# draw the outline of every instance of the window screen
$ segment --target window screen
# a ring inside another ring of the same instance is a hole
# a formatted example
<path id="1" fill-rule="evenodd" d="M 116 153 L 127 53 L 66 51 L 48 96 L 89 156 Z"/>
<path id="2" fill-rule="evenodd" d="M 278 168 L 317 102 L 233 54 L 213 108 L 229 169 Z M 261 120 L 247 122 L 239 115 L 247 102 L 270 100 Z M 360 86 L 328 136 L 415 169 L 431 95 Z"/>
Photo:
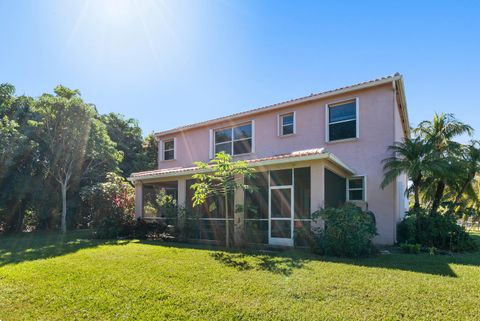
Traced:
<path id="1" fill-rule="evenodd" d="M 328 106 L 329 135 L 328 140 L 332 141 L 357 137 L 357 128 L 356 100 Z"/>
<path id="2" fill-rule="evenodd" d="M 294 113 L 289 113 L 280 116 L 280 135 L 283 136 L 289 135 L 294 133 Z"/>
<path id="3" fill-rule="evenodd" d="M 244 154 L 252 152 L 252 123 L 221 130 L 215 131 L 214 140 L 215 138 L 215 154 L 223 151 L 224 152 L 231 155 L 237 155 Z"/>
<path id="4" fill-rule="evenodd" d="M 348 200 L 351 201 L 364 201 L 365 199 L 365 182 L 364 177 L 352 177 L 354 178 L 350 178 L 349 177 L 347 186 L 348 190 Z"/>
<path id="5" fill-rule="evenodd" d="M 171 140 L 167 140 L 163 141 L 163 151 L 164 155 L 163 159 L 166 160 L 173 160 L 175 157 L 175 144 L 173 139 L 169 139 Z"/>

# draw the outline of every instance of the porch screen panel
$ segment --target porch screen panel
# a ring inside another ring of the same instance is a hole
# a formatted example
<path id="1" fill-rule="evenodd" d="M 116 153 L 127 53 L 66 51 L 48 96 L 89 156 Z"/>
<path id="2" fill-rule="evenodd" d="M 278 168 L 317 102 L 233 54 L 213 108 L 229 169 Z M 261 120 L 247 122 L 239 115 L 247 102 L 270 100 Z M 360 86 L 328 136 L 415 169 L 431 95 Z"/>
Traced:
<path id="1" fill-rule="evenodd" d="M 195 207 L 193 205 L 193 199 L 194 191 L 191 187 L 196 181 L 192 179 L 187 181 L 186 186 L 186 202 L 187 208 L 191 210 L 194 214 L 200 218 L 209 219 L 207 218 L 225 219 L 225 202 L 223 196 L 213 196 L 207 197 L 204 204 L 199 205 Z M 229 218 L 234 219 L 234 201 L 233 192 L 230 192 L 228 197 L 229 205 L 228 211 L 229 213 Z"/>
<path id="2" fill-rule="evenodd" d="M 211 241 L 215 241 L 219 243 L 225 242 L 225 229 L 226 225 L 225 214 L 225 202 L 223 197 L 215 196 L 207 197 L 205 203 L 194 207 L 193 204 L 193 199 L 194 191 L 191 187 L 195 182 L 194 178 L 186 181 L 186 220 L 185 224 L 188 237 L 192 239 Z M 234 201 L 233 192 L 229 194 L 229 206 L 228 211 L 229 215 L 229 229 L 230 241 L 233 242 L 234 210 Z"/>
<path id="3" fill-rule="evenodd" d="M 272 170 L 270 173 L 270 185 L 273 186 L 279 186 L 292 185 L 292 169 L 286 169 L 282 170 Z"/>
<path id="4" fill-rule="evenodd" d="M 247 242 L 264 244 L 268 243 L 268 188 L 269 190 L 268 181 L 268 172 L 256 172 L 254 177 L 246 180 L 246 184 L 253 187 L 253 191 L 245 191 L 244 201 L 245 211 L 245 233 Z"/>
<path id="5" fill-rule="evenodd" d="M 165 182 L 146 184 L 143 187 L 143 218 L 149 220 L 154 220 L 163 222 L 170 225 L 176 225 L 178 213 L 176 204 L 178 201 L 178 181 L 168 181 L 170 182 Z M 165 197 L 174 202 L 162 202 L 162 198 L 166 198 Z"/>
<path id="6" fill-rule="evenodd" d="M 307 246 L 309 242 L 308 238 L 312 237 L 310 233 L 311 229 L 311 211 L 310 207 L 311 201 L 311 174 L 310 167 L 306 167 L 302 168 L 295 168 L 294 172 L 294 242 L 295 246 Z"/>
<path id="7" fill-rule="evenodd" d="M 310 190 L 311 186 L 310 177 L 310 167 L 303 168 L 294 168 L 294 206 L 295 220 L 300 219 L 311 219 L 310 206 L 310 197 L 311 199 Z"/>
<path id="8" fill-rule="evenodd" d="M 157 210 L 152 206 L 152 202 L 154 198 L 155 192 L 153 185 L 143 185 L 143 202 L 142 200 L 143 208 L 143 217 L 144 219 L 155 218 L 157 217 Z"/>
<path id="9" fill-rule="evenodd" d="M 325 207 L 337 207 L 341 206 L 345 203 L 346 199 L 346 179 L 342 177 L 327 169 L 325 169 L 324 192 L 325 190 Z"/>

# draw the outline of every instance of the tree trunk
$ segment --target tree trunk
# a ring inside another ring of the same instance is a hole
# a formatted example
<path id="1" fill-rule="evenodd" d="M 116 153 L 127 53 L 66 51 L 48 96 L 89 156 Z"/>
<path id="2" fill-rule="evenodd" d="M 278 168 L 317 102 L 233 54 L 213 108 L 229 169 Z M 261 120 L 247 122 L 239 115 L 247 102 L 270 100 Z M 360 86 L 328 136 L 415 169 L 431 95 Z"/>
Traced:
<path id="1" fill-rule="evenodd" d="M 457 194 L 451 207 L 448 212 L 450 214 L 452 214 L 456 205 L 458 204 L 461 198 L 467 187 L 470 183 L 474 177 L 471 177 L 469 176 L 464 183 Z"/>
<path id="2" fill-rule="evenodd" d="M 62 206 L 61 225 L 61 231 L 62 233 L 66 233 L 67 227 L 66 228 L 66 223 L 67 203 L 66 195 L 67 191 L 67 185 L 66 183 L 62 183 L 61 186 L 62 202 Z"/>
<path id="3" fill-rule="evenodd" d="M 431 210 L 430 214 L 434 216 L 437 212 L 438 208 L 440 205 L 441 199 L 442 199 L 445 187 L 445 182 L 442 180 L 438 182 L 437 187 L 435 192 Z"/>
<path id="4" fill-rule="evenodd" d="M 418 185 L 415 184 L 414 187 L 414 209 L 416 209 L 420 208 L 419 192 L 419 188 Z"/>
<path id="5" fill-rule="evenodd" d="M 420 207 L 420 194 L 419 196 L 420 190 L 420 184 L 423 176 L 419 175 L 413 181 L 414 200 L 414 209 L 419 209 Z"/>
<path id="6" fill-rule="evenodd" d="M 224 202 L 225 200 L 225 209 L 226 227 L 226 246 L 227 248 L 230 247 L 229 230 L 229 218 L 228 213 L 229 209 L 228 204 L 228 193 L 229 192 L 225 193 Z"/>
<path id="7" fill-rule="evenodd" d="M 468 183 L 471 181 L 466 181 L 456 196 L 454 200 L 452 208 L 454 208 L 459 202 L 461 198 L 461 197 L 465 191 L 465 190 L 468 185 Z"/>

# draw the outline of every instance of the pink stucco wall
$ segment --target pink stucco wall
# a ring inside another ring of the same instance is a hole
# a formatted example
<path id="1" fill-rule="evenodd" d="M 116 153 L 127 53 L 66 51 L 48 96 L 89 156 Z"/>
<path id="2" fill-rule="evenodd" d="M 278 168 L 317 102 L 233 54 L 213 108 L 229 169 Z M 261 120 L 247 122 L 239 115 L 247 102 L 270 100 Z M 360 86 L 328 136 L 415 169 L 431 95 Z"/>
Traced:
<path id="1" fill-rule="evenodd" d="M 367 199 L 369 207 L 376 215 L 379 234 L 376 241 L 380 243 L 393 243 L 395 236 L 395 225 L 400 215 L 398 184 L 392 184 L 383 190 L 379 187 L 383 176 L 381 161 L 388 156 L 387 147 L 403 137 L 403 131 L 395 100 L 394 90 L 390 83 L 342 95 L 296 105 L 243 118 L 217 124 L 213 126 L 190 129 L 160 138 L 164 139 L 176 137 L 177 160 L 159 162 L 159 168 L 188 167 L 195 161 L 209 161 L 210 129 L 222 128 L 245 121 L 254 120 L 255 153 L 238 158 L 255 158 L 276 155 L 289 152 L 314 148 L 324 148 L 338 157 L 358 174 L 367 176 Z M 330 143 L 325 143 L 325 130 L 326 104 L 357 97 L 359 101 L 359 138 L 349 141 Z M 277 137 L 277 114 L 295 111 L 296 115 L 296 135 L 283 137 Z"/>

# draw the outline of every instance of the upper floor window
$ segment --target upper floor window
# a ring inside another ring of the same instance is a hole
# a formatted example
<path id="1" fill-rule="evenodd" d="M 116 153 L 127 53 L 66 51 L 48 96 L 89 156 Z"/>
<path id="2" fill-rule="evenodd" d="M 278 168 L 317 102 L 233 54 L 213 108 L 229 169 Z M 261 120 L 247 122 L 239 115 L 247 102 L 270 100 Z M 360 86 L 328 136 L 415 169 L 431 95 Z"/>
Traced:
<path id="1" fill-rule="evenodd" d="M 162 142 L 163 160 L 171 160 L 175 159 L 175 140 L 173 139 L 169 139 L 167 140 L 163 140 Z"/>
<path id="2" fill-rule="evenodd" d="M 358 129 L 357 100 L 351 100 L 349 101 L 327 105 L 327 121 L 328 119 L 327 133 L 328 141 L 333 141 L 359 137 L 358 136 Z"/>
<path id="3" fill-rule="evenodd" d="M 364 201 L 366 200 L 365 193 L 365 177 L 363 176 L 355 176 L 357 177 L 352 177 L 347 180 L 347 200 L 350 201 Z"/>
<path id="4" fill-rule="evenodd" d="M 295 113 L 294 112 L 285 114 L 279 116 L 279 136 L 285 136 L 290 135 L 295 133 Z"/>
<path id="5" fill-rule="evenodd" d="M 215 154 L 223 151 L 228 154 L 233 155 L 247 154 L 252 152 L 252 123 L 248 123 L 234 127 L 215 131 L 214 136 L 214 148 Z"/>

